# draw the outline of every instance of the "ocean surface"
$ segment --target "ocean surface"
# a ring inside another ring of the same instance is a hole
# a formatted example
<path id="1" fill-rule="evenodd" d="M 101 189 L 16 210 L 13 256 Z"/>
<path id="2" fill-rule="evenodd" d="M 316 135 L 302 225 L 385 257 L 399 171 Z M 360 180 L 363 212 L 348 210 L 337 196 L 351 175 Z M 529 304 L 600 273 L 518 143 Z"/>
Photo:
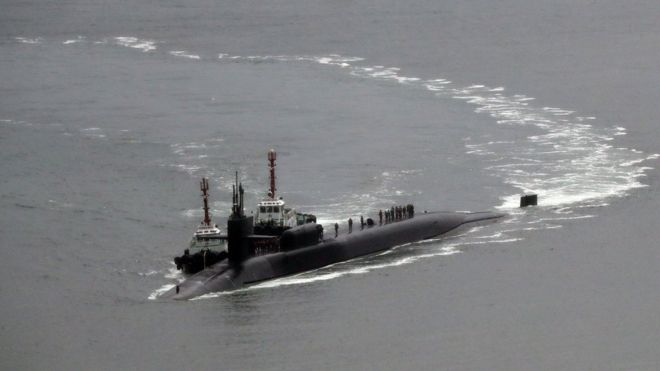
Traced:
<path id="1" fill-rule="evenodd" d="M 660 4 L 656 1 L 407 1 L 204 1 L 115 2 L 70 0 L 52 3 L 4 0 L 0 22 L 0 368 L 18 370 L 131 369 L 308 370 L 660 370 L 660 243 L 660 160 Z M 299 211 L 314 213 L 326 227 L 361 215 L 374 217 L 380 209 L 413 202 L 418 210 L 496 210 L 508 214 L 502 221 L 240 290 L 180 303 L 158 297 L 182 279 L 171 259 L 183 251 L 202 216 L 198 180 L 210 177 L 213 220 L 222 226 L 229 212 L 233 177 L 237 170 L 246 190 L 246 204 L 255 205 L 268 191 L 267 151 L 277 150 L 278 194 Z M 519 195 L 538 193 L 539 207 L 518 209 Z"/>

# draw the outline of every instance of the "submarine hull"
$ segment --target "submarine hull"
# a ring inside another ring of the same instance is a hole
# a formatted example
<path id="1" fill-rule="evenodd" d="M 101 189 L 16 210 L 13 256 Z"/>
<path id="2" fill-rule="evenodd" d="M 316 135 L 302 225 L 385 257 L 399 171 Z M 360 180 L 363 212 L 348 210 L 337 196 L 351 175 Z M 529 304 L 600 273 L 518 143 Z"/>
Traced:
<path id="1" fill-rule="evenodd" d="M 227 259 L 212 266 L 190 277 L 168 292 L 160 297 L 184 300 L 210 293 L 234 290 L 263 281 L 294 274 L 386 250 L 396 246 L 440 236 L 454 230 L 460 226 L 491 221 L 503 216 L 503 214 L 489 212 L 471 213 L 447 212 L 417 214 L 413 218 L 387 224 L 372 226 L 333 238 L 327 238 L 315 245 L 292 250 L 251 257 L 239 263 L 234 263 Z"/>

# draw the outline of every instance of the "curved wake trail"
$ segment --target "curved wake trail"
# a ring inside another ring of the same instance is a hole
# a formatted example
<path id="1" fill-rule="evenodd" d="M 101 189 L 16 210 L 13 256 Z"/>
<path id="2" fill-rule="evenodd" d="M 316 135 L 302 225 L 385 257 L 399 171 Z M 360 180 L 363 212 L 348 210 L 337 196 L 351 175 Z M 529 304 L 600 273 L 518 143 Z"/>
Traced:
<path id="1" fill-rule="evenodd" d="M 493 88 L 482 85 L 455 87 L 451 81 L 442 78 L 426 79 L 402 75 L 398 67 L 372 66 L 362 66 L 363 58 L 334 55 L 320 56 L 242 56 L 219 54 L 219 60 L 238 62 L 274 61 L 281 62 L 309 62 L 339 68 L 354 76 L 367 79 L 391 81 L 408 87 L 425 89 L 437 96 L 460 100 L 476 107 L 474 113 L 490 115 L 494 120 L 494 124 L 503 127 L 531 127 L 539 131 L 539 135 L 532 135 L 524 138 L 506 137 L 496 140 L 480 141 L 476 138 L 465 138 L 467 153 L 484 157 L 488 165 L 484 169 L 520 191 L 514 194 L 500 196 L 503 202 L 498 208 L 509 209 L 516 208 L 519 194 L 531 192 L 543 195 L 543 206 L 568 206 L 584 202 L 600 205 L 611 196 L 626 196 L 630 190 L 647 186 L 639 181 L 651 167 L 641 166 L 643 162 L 659 158 L 659 154 L 646 155 L 637 150 L 613 146 L 612 142 L 616 136 L 627 135 L 624 127 L 598 128 L 589 123 L 597 118 L 578 116 L 575 112 L 558 108 L 534 106 L 534 98 L 523 95 L 506 95 L 502 86 Z"/>

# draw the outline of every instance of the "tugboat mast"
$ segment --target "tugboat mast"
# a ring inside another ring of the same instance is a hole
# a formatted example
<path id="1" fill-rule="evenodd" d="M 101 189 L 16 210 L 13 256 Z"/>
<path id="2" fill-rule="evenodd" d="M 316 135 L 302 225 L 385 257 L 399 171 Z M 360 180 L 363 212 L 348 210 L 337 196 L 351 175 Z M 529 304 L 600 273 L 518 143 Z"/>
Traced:
<path id="1" fill-rule="evenodd" d="M 271 149 L 268 154 L 269 165 L 270 169 L 270 190 L 269 195 L 272 200 L 275 200 L 276 196 L 275 195 L 276 188 L 275 183 L 276 179 L 275 172 L 275 168 L 276 152 L 272 149 Z"/>
<path id="2" fill-rule="evenodd" d="M 202 192 L 203 201 L 204 205 L 204 217 L 203 224 L 207 226 L 211 226 L 211 221 L 209 212 L 208 199 L 208 193 L 209 187 L 208 182 L 208 178 L 202 178 L 202 180 L 200 183 L 200 188 Z"/>

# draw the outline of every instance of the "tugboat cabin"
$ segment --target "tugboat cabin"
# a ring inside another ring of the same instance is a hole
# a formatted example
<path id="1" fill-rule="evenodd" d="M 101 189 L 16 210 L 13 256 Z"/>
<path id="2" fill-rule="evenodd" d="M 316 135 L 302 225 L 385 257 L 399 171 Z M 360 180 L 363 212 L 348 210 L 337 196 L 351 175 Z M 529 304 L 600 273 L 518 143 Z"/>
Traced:
<path id="1" fill-rule="evenodd" d="M 264 200 L 258 203 L 256 212 L 255 225 L 269 226 L 274 227 L 292 227 L 297 225 L 296 215 L 295 211 L 285 207 L 285 203 L 282 199 L 276 200 Z"/>

